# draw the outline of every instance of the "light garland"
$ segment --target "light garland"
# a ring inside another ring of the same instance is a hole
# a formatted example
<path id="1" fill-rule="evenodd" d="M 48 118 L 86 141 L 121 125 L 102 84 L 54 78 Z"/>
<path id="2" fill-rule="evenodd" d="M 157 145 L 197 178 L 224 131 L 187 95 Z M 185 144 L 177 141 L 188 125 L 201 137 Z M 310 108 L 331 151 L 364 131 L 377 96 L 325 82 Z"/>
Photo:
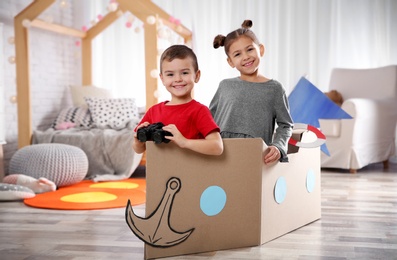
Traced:
<path id="1" fill-rule="evenodd" d="M 159 95 L 158 90 L 156 90 L 153 92 L 153 96 L 157 99 L 159 98 Z"/>
<path id="2" fill-rule="evenodd" d="M 68 2 L 66 0 L 62 0 L 60 3 L 61 8 L 67 8 L 68 6 Z"/>
<path id="3" fill-rule="evenodd" d="M 9 63 L 11 64 L 15 64 L 16 61 L 15 56 L 10 56 L 8 59 Z"/>
<path id="4" fill-rule="evenodd" d="M 10 97 L 9 100 L 11 103 L 16 104 L 17 102 L 17 97 L 18 96 L 14 95 Z"/>
<path id="5" fill-rule="evenodd" d="M 152 69 L 150 72 L 150 76 L 153 78 L 157 78 L 158 76 L 158 70 L 156 69 Z"/>
<path id="6" fill-rule="evenodd" d="M 15 44 L 15 38 L 13 37 L 9 37 L 8 39 L 8 43 L 11 44 Z"/>
<path id="7" fill-rule="evenodd" d="M 118 9 L 118 3 L 114 1 L 111 1 L 108 6 L 107 8 L 109 10 L 107 11 L 114 12 Z"/>
<path id="8" fill-rule="evenodd" d="M 26 28 L 29 28 L 31 25 L 31 21 L 28 19 L 24 19 L 22 22 L 22 26 Z"/>
<path id="9" fill-rule="evenodd" d="M 155 24 L 156 22 L 156 18 L 152 15 L 151 15 L 146 18 L 146 22 L 151 25 Z"/>

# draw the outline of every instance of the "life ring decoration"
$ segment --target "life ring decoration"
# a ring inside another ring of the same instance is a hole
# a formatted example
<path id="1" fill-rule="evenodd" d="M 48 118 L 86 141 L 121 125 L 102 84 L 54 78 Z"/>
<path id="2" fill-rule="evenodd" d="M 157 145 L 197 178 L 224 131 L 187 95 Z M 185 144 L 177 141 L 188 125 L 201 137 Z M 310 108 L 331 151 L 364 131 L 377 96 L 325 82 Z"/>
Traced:
<path id="1" fill-rule="evenodd" d="M 322 145 L 326 142 L 326 138 L 324 134 L 317 128 L 311 125 L 300 123 L 295 123 L 293 129 L 296 130 L 300 129 L 307 130 L 314 133 L 315 134 L 317 138 L 315 141 L 311 142 L 301 142 L 296 140 L 291 137 L 289 141 L 289 144 L 299 147 L 304 148 L 313 148 L 318 147 Z"/>

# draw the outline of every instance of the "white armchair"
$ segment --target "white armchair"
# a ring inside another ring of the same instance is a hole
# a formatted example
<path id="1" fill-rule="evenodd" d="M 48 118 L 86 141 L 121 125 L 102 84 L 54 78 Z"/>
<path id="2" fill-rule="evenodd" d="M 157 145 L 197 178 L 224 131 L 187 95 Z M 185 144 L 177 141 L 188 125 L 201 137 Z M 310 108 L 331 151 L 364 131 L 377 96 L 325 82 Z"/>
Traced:
<path id="1" fill-rule="evenodd" d="M 353 173 L 359 169 L 372 163 L 383 162 L 385 168 L 388 168 L 388 159 L 394 155 L 396 147 L 395 140 L 396 135 L 397 113 L 397 65 L 369 69 L 350 69 L 336 68 L 332 71 L 329 88 L 330 90 L 334 89 L 340 92 L 344 99 L 342 109 L 351 115 L 353 119 L 330 120 L 320 119 L 320 127 L 327 139 L 326 144 L 331 156 L 321 154 L 321 167 L 326 168 L 335 168 L 348 169 Z"/>

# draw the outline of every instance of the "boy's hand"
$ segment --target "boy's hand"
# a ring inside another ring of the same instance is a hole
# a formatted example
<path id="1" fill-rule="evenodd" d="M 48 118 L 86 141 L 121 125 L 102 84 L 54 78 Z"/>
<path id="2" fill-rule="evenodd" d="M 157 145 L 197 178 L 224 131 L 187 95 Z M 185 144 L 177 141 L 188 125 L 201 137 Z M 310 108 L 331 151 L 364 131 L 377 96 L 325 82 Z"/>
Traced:
<path id="1" fill-rule="evenodd" d="M 150 123 L 146 121 L 147 122 L 144 122 L 141 124 L 137 126 L 136 131 L 135 133 L 134 131 L 134 138 L 138 139 L 137 138 L 137 133 L 138 129 L 142 128 L 143 127 L 148 127 L 146 126 L 150 125 Z"/>
<path id="2" fill-rule="evenodd" d="M 174 124 L 170 124 L 168 125 L 163 127 L 162 129 L 171 133 L 174 136 L 165 136 L 165 138 L 170 140 L 176 143 L 179 147 L 184 148 L 185 148 L 187 140 L 181 133 L 178 129 Z"/>
<path id="3" fill-rule="evenodd" d="M 281 154 L 279 150 L 276 146 L 269 146 L 268 149 L 267 153 L 264 157 L 264 162 L 265 164 L 269 164 L 273 162 L 279 161 L 280 157 L 281 159 Z"/>
<path id="4" fill-rule="evenodd" d="M 138 129 L 144 127 L 148 126 L 151 123 L 147 122 L 145 122 L 137 126 L 137 131 L 135 132 L 134 133 L 134 140 L 132 146 L 135 152 L 139 154 L 143 153 L 146 149 L 146 145 L 145 142 L 140 142 L 137 137 L 137 133 Z"/>

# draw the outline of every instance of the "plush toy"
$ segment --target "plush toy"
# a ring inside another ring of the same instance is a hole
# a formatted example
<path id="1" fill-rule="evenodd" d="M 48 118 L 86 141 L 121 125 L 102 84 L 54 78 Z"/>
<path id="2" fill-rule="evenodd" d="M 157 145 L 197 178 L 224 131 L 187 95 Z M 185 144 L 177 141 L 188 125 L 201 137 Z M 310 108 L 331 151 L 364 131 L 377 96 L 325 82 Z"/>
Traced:
<path id="1" fill-rule="evenodd" d="M 3 182 L 5 183 L 23 186 L 28 188 L 32 190 L 33 192 L 37 194 L 56 190 L 56 186 L 55 183 L 43 177 L 36 179 L 30 176 L 25 175 L 21 174 L 12 174 L 4 177 Z"/>
<path id="2" fill-rule="evenodd" d="M 339 106 L 341 106 L 343 104 L 343 100 L 344 101 L 342 96 L 341 93 L 336 90 L 330 90 L 329 92 L 325 92 L 324 94 L 335 103 Z"/>
<path id="3" fill-rule="evenodd" d="M 55 129 L 58 130 L 64 130 L 75 127 L 76 125 L 75 123 L 71 122 L 63 122 L 55 126 Z"/>

